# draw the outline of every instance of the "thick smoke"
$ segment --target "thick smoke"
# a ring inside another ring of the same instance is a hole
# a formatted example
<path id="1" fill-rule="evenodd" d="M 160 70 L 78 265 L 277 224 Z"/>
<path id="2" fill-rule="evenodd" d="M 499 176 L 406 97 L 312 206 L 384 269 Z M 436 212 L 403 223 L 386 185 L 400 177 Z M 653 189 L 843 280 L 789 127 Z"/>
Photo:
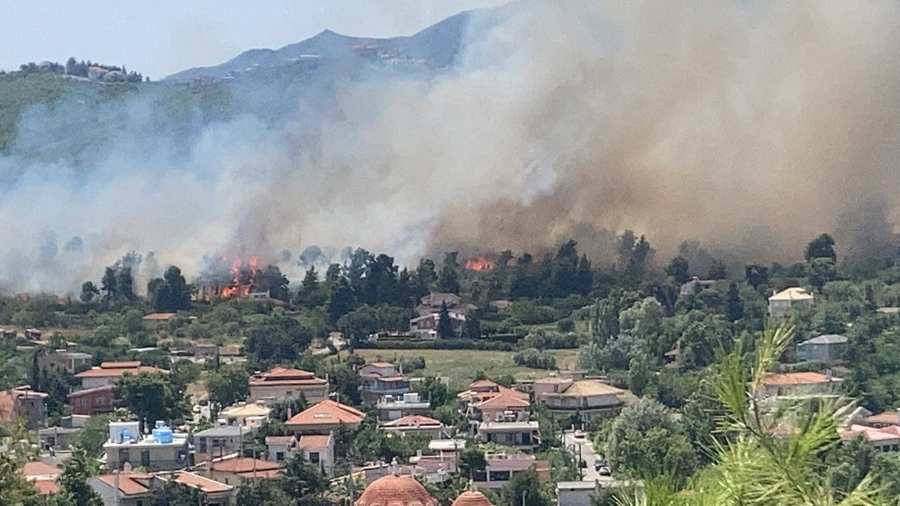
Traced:
<path id="1" fill-rule="evenodd" d="M 225 121 L 190 124 L 187 132 L 159 131 L 144 94 L 115 112 L 116 123 L 100 146 L 65 144 L 67 129 L 83 129 L 88 119 L 73 117 L 78 105 L 28 111 L 13 155 L 0 160 L 1 279 L 15 289 L 66 291 L 99 274 L 128 251 L 154 252 L 154 265 L 179 264 L 190 276 L 203 270 L 203 258 L 258 255 L 289 270 L 335 258 L 347 243 L 393 254 L 401 263 L 454 247 L 473 253 L 504 249 L 542 251 L 571 236 L 599 262 L 610 258 L 614 234 L 628 228 L 647 235 L 656 249 L 671 254 L 685 238 L 739 261 L 771 261 L 798 258 L 805 243 L 820 232 L 834 232 L 843 251 L 861 255 L 890 253 L 900 186 L 897 169 L 900 116 L 900 19 L 896 2 L 799 1 L 662 3 L 569 0 L 510 4 L 499 13 L 476 13 L 456 67 L 429 79 L 375 77 L 334 82 L 294 105 L 276 122 L 248 113 Z M 52 148 L 70 151 L 75 162 L 41 155 Z M 252 89 L 246 103 L 266 103 L 266 90 Z M 300 259 L 283 251 L 305 251 Z"/>

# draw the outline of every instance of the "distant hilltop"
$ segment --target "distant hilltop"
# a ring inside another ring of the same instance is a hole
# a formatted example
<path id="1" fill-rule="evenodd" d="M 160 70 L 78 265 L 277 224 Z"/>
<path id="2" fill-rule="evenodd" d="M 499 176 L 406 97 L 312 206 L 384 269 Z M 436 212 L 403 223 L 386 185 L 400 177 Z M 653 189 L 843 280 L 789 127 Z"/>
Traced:
<path id="1" fill-rule="evenodd" d="M 482 18 L 490 20 L 500 9 L 466 11 L 441 21 L 410 36 L 379 39 L 347 36 L 326 30 L 308 39 L 276 49 L 255 49 L 246 51 L 221 65 L 188 69 L 166 77 L 170 81 L 225 80 L 244 74 L 296 64 L 306 61 L 346 62 L 352 64 L 383 63 L 414 68 L 439 69 L 453 65 L 460 51 L 463 40 L 476 13 Z"/>

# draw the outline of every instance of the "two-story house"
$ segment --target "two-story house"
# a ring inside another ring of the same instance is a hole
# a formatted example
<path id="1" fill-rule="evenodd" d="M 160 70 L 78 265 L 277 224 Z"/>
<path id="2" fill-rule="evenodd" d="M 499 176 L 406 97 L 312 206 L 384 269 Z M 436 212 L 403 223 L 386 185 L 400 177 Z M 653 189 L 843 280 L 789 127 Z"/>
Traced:
<path id="1" fill-rule="evenodd" d="M 258 373 L 251 377 L 249 383 L 250 396 L 248 401 L 252 403 L 262 401 L 267 404 L 272 404 L 284 401 L 286 399 L 296 399 L 302 396 L 310 403 L 320 402 L 328 397 L 328 380 L 315 377 L 314 373 L 289 368 L 276 367 L 264 373 Z"/>
<path id="2" fill-rule="evenodd" d="M 135 468 L 140 467 L 148 471 L 166 471 L 182 469 L 190 464 L 190 454 L 187 434 L 173 432 L 161 422 L 157 423 L 150 436 L 141 436 L 139 422 L 109 422 L 109 440 L 102 446 L 107 455 L 106 469 L 110 470 L 129 471 Z"/>
<path id="3" fill-rule="evenodd" d="M 63 350 L 55 350 L 54 352 L 40 355 L 38 359 L 39 368 L 59 368 L 67 370 L 74 373 L 91 367 L 93 356 L 88 353 Z"/>
<path id="4" fill-rule="evenodd" d="M 207 429 L 194 433 L 192 437 L 197 454 L 209 457 L 214 456 L 220 457 L 240 450 L 244 442 L 252 439 L 253 435 L 253 430 L 249 427 L 241 425 L 223 425 Z"/>
<path id="5" fill-rule="evenodd" d="M 420 398 L 418 393 L 406 393 L 400 397 L 388 396 L 382 397 L 375 406 L 378 411 L 378 420 L 381 422 L 387 422 L 411 415 L 430 415 L 431 407 L 429 402 Z"/>
<path id="6" fill-rule="evenodd" d="M 393 364 L 385 362 L 375 362 L 367 364 L 360 368 L 359 372 L 361 380 L 361 384 L 360 388 L 362 400 L 367 403 L 374 404 L 380 399 L 385 396 L 402 396 L 409 392 L 410 386 L 409 379 L 404 375 L 398 372 Z"/>
<path id="7" fill-rule="evenodd" d="M 828 334 L 815 337 L 802 342 L 797 345 L 796 355 L 799 360 L 806 361 L 832 361 L 841 359 L 848 346 L 848 337 L 841 335 Z"/>
<path id="8" fill-rule="evenodd" d="M 104 386 L 100 387 L 73 391 L 67 397 L 68 405 L 72 407 L 73 414 L 86 415 L 91 415 L 112 412 L 114 409 L 114 386 Z"/>
<path id="9" fill-rule="evenodd" d="M 342 425 L 351 430 L 357 428 L 365 418 L 365 413 L 350 407 L 331 400 L 324 400 L 297 414 L 285 423 L 286 429 L 291 433 L 299 435 L 316 434 L 325 435 L 337 431 Z"/>
<path id="10" fill-rule="evenodd" d="M 478 427 L 478 439 L 485 443 L 494 443 L 515 448 L 520 451 L 531 452 L 540 445 L 540 440 L 539 425 L 537 421 L 504 421 L 494 421 L 482 422 Z"/>
<path id="11" fill-rule="evenodd" d="M 237 425 L 257 428 L 268 423 L 272 408 L 265 406 L 262 402 L 252 403 L 247 403 L 241 402 L 223 409 L 218 415 L 219 420 L 224 424 L 233 426 Z"/>
<path id="12" fill-rule="evenodd" d="M 81 389 L 91 389 L 112 386 L 125 375 L 137 375 L 144 372 L 151 373 L 167 373 L 170 371 L 149 366 L 142 366 L 139 361 L 128 361 L 124 362 L 104 362 L 98 367 L 93 367 L 74 376 L 81 381 Z"/>
<path id="13" fill-rule="evenodd" d="M 556 416 L 565 417 L 578 413 L 586 421 L 590 420 L 610 418 L 618 415 L 624 405 L 623 399 L 627 392 L 594 379 L 575 379 L 583 376 L 577 374 L 572 377 L 562 377 L 552 376 L 535 381 L 534 386 L 535 402 L 546 406 L 549 411 Z"/>
<path id="14" fill-rule="evenodd" d="M 37 392 L 27 387 L 17 387 L 0 392 L 0 423 L 7 423 L 19 420 L 23 421 L 26 429 L 35 430 L 45 425 L 47 412 L 46 405 L 47 393 Z"/>
<path id="15" fill-rule="evenodd" d="M 792 308 L 807 305 L 812 305 L 814 301 L 814 296 L 802 288 L 796 287 L 792 287 L 779 292 L 775 293 L 768 299 L 769 303 L 768 307 L 769 313 L 772 317 L 778 318 L 784 316 Z"/>
<path id="16" fill-rule="evenodd" d="M 833 394 L 842 380 L 831 375 L 814 372 L 795 372 L 797 373 L 769 374 L 763 380 L 764 391 L 761 393 L 766 397 L 772 398 L 784 396 L 802 397 L 811 396 L 825 396 Z"/>
<path id="17" fill-rule="evenodd" d="M 104 474 L 89 479 L 88 483 L 99 496 L 104 506 L 149 506 L 154 498 L 154 491 L 164 488 L 169 481 L 174 481 L 197 491 L 200 496 L 200 503 L 209 506 L 230 506 L 234 504 L 234 487 L 184 470 L 172 473 L 157 474 L 137 473 L 132 472 Z"/>

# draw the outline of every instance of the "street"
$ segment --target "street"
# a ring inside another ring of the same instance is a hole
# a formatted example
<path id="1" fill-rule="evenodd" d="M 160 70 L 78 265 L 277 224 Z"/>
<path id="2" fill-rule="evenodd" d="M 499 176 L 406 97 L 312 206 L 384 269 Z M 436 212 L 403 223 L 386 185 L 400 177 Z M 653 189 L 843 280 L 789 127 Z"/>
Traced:
<path id="1" fill-rule="evenodd" d="M 574 432 L 566 431 L 564 434 L 564 440 L 565 448 L 574 454 L 577 461 L 580 448 L 581 459 L 585 461 L 588 466 L 581 470 L 582 474 L 582 481 L 612 482 L 616 480 L 610 476 L 601 476 L 597 471 L 594 466 L 597 454 L 590 439 L 590 435 L 586 434 L 584 438 L 579 439 L 574 437 Z"/>

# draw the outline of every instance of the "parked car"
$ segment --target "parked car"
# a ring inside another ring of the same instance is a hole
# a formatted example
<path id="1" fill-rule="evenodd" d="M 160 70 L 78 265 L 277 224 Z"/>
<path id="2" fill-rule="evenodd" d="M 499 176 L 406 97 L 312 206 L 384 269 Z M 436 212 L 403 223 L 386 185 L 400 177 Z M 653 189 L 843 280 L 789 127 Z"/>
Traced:
<path id="1" fill-rule="evenodd" d="M 587 464 L 585 460 L 583 459 L 581 459 L 579 463 L 579 468 L 587 468 Z"/>
<path id="2" fill-rule="evenodd" d="M 578 439 L 582 439 L 585 438 L 585 433 L 581 430 L 576 430 L 574 433 L 574 438 Z"/>
<path id="3" fill-rule="evenodd" d="M 595 460 L 594 465 L 595 470 L 599 471 L 601 467 L 606 467 L 607 465 L 606 461 L 601 457 L 597 457 Z"/>
<path id="4" fill-rule="evenodd" d="M 611 471 L 609 467 L 607 466 L 602 466 L 596 471 L 602 476 L 611 476 Z"/>

